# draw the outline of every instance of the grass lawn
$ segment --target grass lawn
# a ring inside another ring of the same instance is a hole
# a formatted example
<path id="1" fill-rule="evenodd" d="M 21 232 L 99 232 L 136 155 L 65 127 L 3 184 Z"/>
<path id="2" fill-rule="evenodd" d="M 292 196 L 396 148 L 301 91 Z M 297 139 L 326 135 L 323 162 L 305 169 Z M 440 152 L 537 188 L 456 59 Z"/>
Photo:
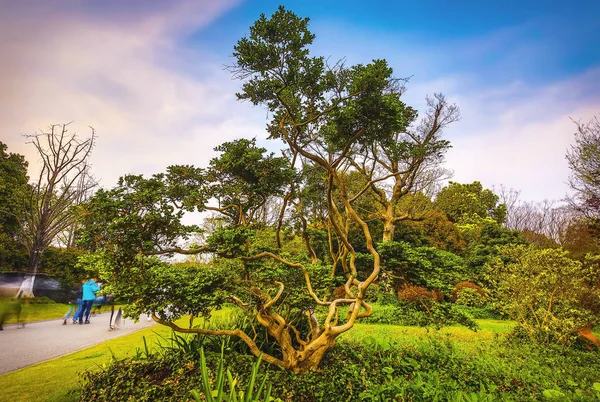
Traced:
<path id="1" fill-rule="evenodd" d="M 0 401 L 4 402 L 15 401 L 43 401 L 66 402 L 78 400 L 77 390 L 79 386 L 78 381 L 78 373 L 88 369 L 92 370 L 109 362 L 113 355 L 118 358 L 135 355 L 138 348 L 143 350 L 144 344 L 143 337 L 146 337 L 148 348 L 153 348 L 162 337 L 169 337 L 171 329 L 158 325 L 151 328 L 146 329 L 70 354 L 12 372 L 0 376 Z M 182 319 L 179 325 L 186 325 L 188 319 Z"/>
<path id="2" fill-rule="evenodd" d="M 153 349 L 163 337 L 169 337 L 171 332 L 169 328 L 158 325 L 152 328 L 146 329 L 58 358 L 9 373 L 0 376 L 0 401 L 44 401 L 61 402 L 78 401 L 78 373 L 88 369 L 93 370 L 110 362 L 113 355 L 118 358 L 135 355 L 137 349 L 143 350 L 145 337 L 149 348 Z M 341 338 L 363 340 L 369 337 L 377 341 L 385 339 L 385 342 L 395 343 L 408 346 L 416 342 L 432 330 L 423 328 L 370 324 L 357 324 L 352 330 L 344 334 Z M 460 327 L 449 327 L 436 333 L 456 339 L 467 345 L 477 344 L 476 340 L 484 341 L 493 339 L 499 333 L 510 330 L 511 325 L 501 321 L 481 320 L 480 324 L 484 329 L 476 332 Z M 186 317 L 177 322 L 182 326 L 186 326 L 190 323 Z M 227 313 L 223 310 L 220 315 Z"/>
<path id="3" fill-rule="evenodd" d="M 344 339 L 356 341 L 362 341 L 375 342 L 381 344 L 394 344 L 402 347 L 407 346 L 413 346 L 418 342 L 428 335 L 434 334 L 444 338 L 449 338 L 457 342 L 462 346 L 468 348 L 477 345 L 478 341 L 491 341 L 505 333 L 509 333 L 516 323 L 510 321 L 490 320 L 476 320 L 482 328 L 476 332 L 461 326 L 451 326 L 436 330 L 431 328 L 413 327 L 379 324 L 355 324 L 353 329 L 341 335 L 339 339 Z"/>
<path id="4" fill-rule="evenodd" d="M 87 370 L 93 370 L 109 363 L 113 356 L 120 358 L 135 355 L 137 350 L 144 350 L 144 336 L 150 349 L 154 349 L 157 343 L 170 336 L 171 332 L 169 328 L 158 325 L 152 328 L 146 329 L 58 358 L 9 373 L 0 376 L 0 401 L 38 401 L 69 402 L 78 400 L 79 377 L 77 373 Z M 515 322 L 494 320 L 477 320 L 481 328 L 476 332 L 460 326 L 451 326 L 438 331 L 426 328 L 373 324 L 356 324 L 354 328 L 342 335 L 341 339 L 355 340 L 365 342 L 389 343 L 407 347 L 414 346 L 429 335 L 450 339 L 456 342 L 457 346 L 466 350 L 474 350 L 485 345 L 493 347 L 494 340 L 511 330 Z M 226 309 L 215 313 L 213 320 L 226 321 L 230 311 Z M 176 323 L 185 328 L 190 323 L 186 317 Z M 41 311 L 45 311 L 50 316 L 50 308 L 41 308 L 38 316 L 44 316 Z M 63 311 L 58 317 L 64 315 Z"/>

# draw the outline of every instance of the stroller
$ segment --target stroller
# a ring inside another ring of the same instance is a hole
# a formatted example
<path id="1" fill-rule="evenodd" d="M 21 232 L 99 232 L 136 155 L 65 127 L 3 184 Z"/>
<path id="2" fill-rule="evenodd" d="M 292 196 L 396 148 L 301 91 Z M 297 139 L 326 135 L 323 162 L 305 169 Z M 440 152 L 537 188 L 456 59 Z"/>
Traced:
<path id="1" fill-rule="evenodd" d="M 112 304 L 114 300 L 114 296 L 110 295 L 104 295 L 97 297 L 94 299 L 93 306 L 91 311 L 91 315 L 94 316 L 101 313 L 101 310 L 102 306 Z"/>

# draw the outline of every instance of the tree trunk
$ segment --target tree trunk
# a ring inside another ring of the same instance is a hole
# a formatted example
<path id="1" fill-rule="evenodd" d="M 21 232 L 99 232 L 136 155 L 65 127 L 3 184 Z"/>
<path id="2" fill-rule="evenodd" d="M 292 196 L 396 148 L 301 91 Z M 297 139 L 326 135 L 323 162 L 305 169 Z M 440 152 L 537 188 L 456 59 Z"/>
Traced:
<path id="1" fill-rule="evenodd" d="M 395 229 L 395 225 L 392 221 L 392 220 L 387 218 L 383 220 L 384 227 L 383 232 L 383 236 L 382 240 L 383 242 L 392 241 L 394 237 Z"/>
<path id="2" fill-rule="evenodd" d="M 295 350 L 291 344 L 287 345 L 281 345 L 284 351 L 284 356 L 285 368 L 295 372 L 302 373 L 317 370 L 325 353 L 334 347 L 335 343 L 335 337 L 330 335 L 321 334 L 318 338 L 311 342 L 305 347 L 300 350 Z"/>
<path id="3" fill-rule="evenodd" d="M 34 285 L 39 266 L 40 257 L 44 249 L 44 248 L 37 239 L 29 253 L 28 269 L 20 288 L 19 289 L 16 296 L 17 298 L 26 297 L 34 297 Z"/>

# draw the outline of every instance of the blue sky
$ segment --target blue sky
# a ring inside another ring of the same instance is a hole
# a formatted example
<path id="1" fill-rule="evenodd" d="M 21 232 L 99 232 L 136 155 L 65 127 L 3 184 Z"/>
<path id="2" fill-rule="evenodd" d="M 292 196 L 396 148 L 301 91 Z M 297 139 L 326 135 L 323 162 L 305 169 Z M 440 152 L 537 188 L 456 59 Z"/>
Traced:
<path id="1" fill-rule="evenodd" d="M 0 100 L 4 112 L 0 114 L 1 138 L 12 151 L 25 154 L 36 170 L 36 157 L 21 135 L 58 123 L 74 120 L 72 128 L 85 137 L 90 124 L 100 135 L 93 158 L 94 171 L 105 187 L 113 186 L 119 176 L 128 173 L 153 174 L 172 164 L 207 165 L 217 144 L 238 137 L 258 137 L 264 144 L 266 112 L 234 99 L 239 86 L 222 67 L 230 63 L 233 46 L 262 12 L 270 16 L 280 3 L 269 1 L 208 0 L 134 1 L 105 0 L 18 1 L 1 0 L 3 12 L 0 16 Z M 283 3 L 299 15 L 311 18 L 310 28 L 316 35 L 313 52 L 334 59 L 345 57 L 348 64 L 365 63 L 375 58 L 387 58 L 399 77 L 412 76 L 406 95 L 407 102 L 421 109 L 426 95 L 441 91 L 461 108 L 462 119 L 445 131 L 454 148 L 448 153 L 446 167 L 454 171 L 454 182 L 480 181 L 488 188 L 502 185 L 520 191 L 524 202 L 563 198 L 569 172 L 563 155 L 572 142 L 575 129 L 572 119 L 586 121 L 600 113 L 600 1 L 500 1 L 474 1 L 444 0 L 319 2 L 310 0 Z"/>
<path id="2" fill-rule="evenodd" d="M 530 80 L 541 83 L 585 70 L 600 62 L 599 32 L 600 28 L 600 1 L 579 2 L 548 0 L 537 1 L 531 0 L 512 1 L 506 0 L 426 1 L 372 1 L 367 4 L 363 1 L 325 2 L 306 1 L 286 2 L 286 7 L 303 16 L 309 16 L 321 51 L 336 52 L 328 43 L 337 42 L 333 35 L 376 37 L 392 46 L 401 42 L 402 47 L 408 46 L 438 53 L 437 57 L 444 61 L 444 65 L 428 64 L 425 75 L 449 74 L 456 71 L 472 73 L 483 81 L 493 80 L 500 82 L 516 79 Z M 214 52 L 226 57 L 231 54 L 231 47 L 239 38 L 239 32 L 247 32 L 248 22 L 253 22 L 260 13 L 271 14 L 279 3 L 270 1 L 253 1 L 243 3 L 191 36 L 190 45 L 196 42 L 212 44 Z M 439 52 L 445 45 L 453 48 L 469 44 L 478 44 L 490 46 L 477 48 L 468 60 L 447 52 Z M 401 72 L 413 75 L 419 72 Z M 348 40 L 348 46 L 352 47 L 352 41 Z M 484 68 L 485 74 L 478 73 Z"/>

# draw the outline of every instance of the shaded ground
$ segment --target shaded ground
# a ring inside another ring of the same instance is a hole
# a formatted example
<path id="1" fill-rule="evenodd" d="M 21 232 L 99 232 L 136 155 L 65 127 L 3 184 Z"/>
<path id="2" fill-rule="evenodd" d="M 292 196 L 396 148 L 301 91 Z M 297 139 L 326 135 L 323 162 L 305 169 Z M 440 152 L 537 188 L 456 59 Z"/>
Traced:
<path id="1" fill-rule="evenodd" d="M 139 322 L 135 323 L 129 319 L 123 320 L 120 328 L 113 330 L 109 329 L 110 312 L 105 312 L 90 318 L 91 324 L 84 325 L 72 324 L 62 325 L 62 319 L 31 323 L 27 324 L 24 328 L 19 325 L 5 325 L 4 330 L 0 332 L 0 374 L 2 374 L 40 362 L 68 354 L 105 341 L 114 338 L 128 334 L 155 324 L 147 321 L 145 316 L 141 316 Z"/>

